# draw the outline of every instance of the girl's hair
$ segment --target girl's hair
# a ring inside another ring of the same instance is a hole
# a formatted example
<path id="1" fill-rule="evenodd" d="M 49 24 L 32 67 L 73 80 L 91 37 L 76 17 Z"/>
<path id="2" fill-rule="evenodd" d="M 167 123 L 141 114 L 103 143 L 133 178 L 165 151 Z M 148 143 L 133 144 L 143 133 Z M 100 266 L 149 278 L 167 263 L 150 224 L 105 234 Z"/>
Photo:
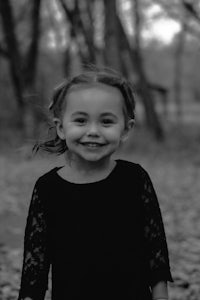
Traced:
<path id="1" fill-rule="evenodd" d="M 72 78 L 66 79 L 58 86 L 54 90 L 52 100 L 49 106 L 49 110 L 53 118 L 57 118 L 61 119 L 66 103 L 66 96 L 69 90 L 76 85 L 85 84 L 102 83 L 119 89 L 123 97 L 125 106 L 125 124 L 127 124 L 127 121 L 135 118 L 135 101 L 134 97 L 133 88 L 129 81 L 122 77 L 119 73 L 114 70 L 109 68 L 103 67 L 90 66 L 90 67 L 80 74 L 75 76 Z M 68 149 L 65 141 L 60 139 L 57 134 L 56 127 L 57 126 L 53 125 L 49 127 L 49 134 L 53 137 L 46 141 L 36 143 L 33 148 L 33 152 L 37 152 L 39 150 L 45 150 L 51 153 L 60 154 L 64 153 Z"/>

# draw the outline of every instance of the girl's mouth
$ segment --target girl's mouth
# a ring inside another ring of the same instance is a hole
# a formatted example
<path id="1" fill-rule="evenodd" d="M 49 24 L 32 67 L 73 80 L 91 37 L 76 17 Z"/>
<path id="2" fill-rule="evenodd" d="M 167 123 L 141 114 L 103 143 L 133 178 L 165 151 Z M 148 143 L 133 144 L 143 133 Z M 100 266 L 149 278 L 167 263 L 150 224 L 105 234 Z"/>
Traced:
<path id="1" fill-rule="evenodd" d="M 103 146 L 106 145 L 102 143 L 90 142 L 82 142 L 81 144 L 84 146 L 91 148 L 98 148 Z"/>

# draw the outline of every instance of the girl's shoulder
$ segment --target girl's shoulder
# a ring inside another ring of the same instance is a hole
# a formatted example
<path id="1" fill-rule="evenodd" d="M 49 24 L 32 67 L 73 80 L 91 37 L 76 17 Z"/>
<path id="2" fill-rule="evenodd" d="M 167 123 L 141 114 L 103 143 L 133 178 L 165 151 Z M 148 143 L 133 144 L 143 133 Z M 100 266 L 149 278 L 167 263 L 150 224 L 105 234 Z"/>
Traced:
<path id="1" fill-rule="evenodd" d="M 141 165 L 138 163 L 134 163 L 134 162 L 122 159 L 118 159 L 117 161 L 118 169 L 120 170 L 121 174 L 125 173 L 127 176 L 132 178 L 136 177 L 138 180 L 143 181 L 149 180 L 150 178 L 148 171 Z"/>
<path id="2" fill-rule="evenodd" d="M 55 183 L 55 178 L 56 180 L 57 171 L 62 167 L 55 167 L 51 169 L 45 173 L 38 177 L 38 179 L 36 181 L 36 186 L 39 187 L 45 186 L 47 185 L 49 186 L 52 182 L 52 184 Z"/>
<path id="3" fill-rule="evenodd" d="M 147 171 L 138 163 L 134 163 L 134 162 L 122 159 L 118 159 L 116 160 L 119 167 L 127 170 L 138 172 L 142 174 L 147 173 Z"/>

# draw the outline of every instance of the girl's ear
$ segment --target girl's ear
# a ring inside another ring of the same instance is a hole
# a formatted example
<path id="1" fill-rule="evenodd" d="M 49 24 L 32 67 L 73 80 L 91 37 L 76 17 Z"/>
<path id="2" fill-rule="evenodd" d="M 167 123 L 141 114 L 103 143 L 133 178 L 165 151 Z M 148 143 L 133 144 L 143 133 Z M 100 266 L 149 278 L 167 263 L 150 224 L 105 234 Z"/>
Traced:
<path id="1" fill-rule="evenodd" d="M 132 129 L 135 123 L 134 119 L 130 119 L 126 125 L 126 126 L 123 132 L 121 139 L 122 142 L 125 142 L 127 139 L 129 135 L 130 130 Z"/>
<path id="2" fill-rule="evenodd" d="M 54 118 L 53 120 L 55 124 L 56 128 L 57 134 L 58 135 L 60 139 L 64 140 L 65 138 L 65 137 L 62 124 L 61 120 L 57 118 Z"/>

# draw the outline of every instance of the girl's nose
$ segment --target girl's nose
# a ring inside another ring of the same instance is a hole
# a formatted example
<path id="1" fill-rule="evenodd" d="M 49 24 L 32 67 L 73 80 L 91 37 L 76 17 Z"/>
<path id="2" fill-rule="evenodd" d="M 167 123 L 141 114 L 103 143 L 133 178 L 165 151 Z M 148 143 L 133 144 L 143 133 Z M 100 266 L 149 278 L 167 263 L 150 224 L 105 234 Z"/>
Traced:
<path id="1" fill-rule="evenodd" d="M 98 125 L 96 124 L 90 124 L 89 129 L 88 127 L 87 135 L 90 136 L 99 136 L 99 132 Z"/>

